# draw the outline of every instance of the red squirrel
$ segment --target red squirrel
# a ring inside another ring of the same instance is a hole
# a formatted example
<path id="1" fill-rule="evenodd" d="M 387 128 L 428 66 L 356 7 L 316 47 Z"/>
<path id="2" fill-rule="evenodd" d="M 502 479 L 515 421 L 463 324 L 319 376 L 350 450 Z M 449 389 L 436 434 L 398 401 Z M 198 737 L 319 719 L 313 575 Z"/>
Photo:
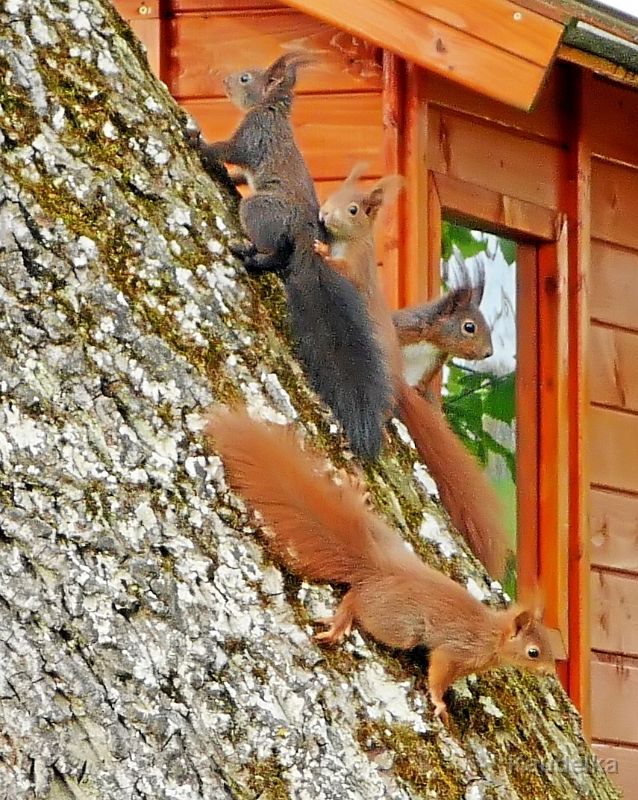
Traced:
<path id="1" fill-rule="evenodd" d="M 443 413 L 433 404 L 424 399 L 404 378 L 400 342 L 378 278 L 374 242 L 374 222 L 389 193 L 399 189 L 398 176 L 390 176 L 381 180 L 369 190 L 359 188 L 356 182 L 364 166 L 357 164 L 342 186 L 324 202 L 319 213 L 331 237 L 329 245 L 316 241 L 315 247 L 335 269 L 351 280 L 365 298 L 386 359 L 393 386 L 393 394 L 399 415 L 406 425 L 419 453 L 436 484 L 443 504 L 456 528 L 461 532 L 473 551 L 493 576 L 500 578 L 504 575 L 507 550 L 507 537 L 501 522 L 500 504 L 494 491 L 477 463 L 449 427 Z"/>
<path id="2" fill-rule="evenodd" d="M 395 311 L 392 316 L 402 352 L 405 380 L 424 396 L 428 395 L 430 382 L 450 356 L 472 360 L 481 360 L 492 355 L 492 342 L 490 329 L 479 307 L 485 285 L 482 281 L 475 286 L 463 286 L 453 289 L 441 297 L 427 303 Z"/>
<path id="3" fill-rule="evenodd" d="M 260 514 L 269 529 L 268 547 L 287 567 L 303 578 L 346 584 L 350 587 L 332 618 L 322 621 L 329 629 L 316 635 L 317 640 L 331 644 L 341 641 L 356 625 L 382 644 L 399 649 L 411 649 L 422 644 L 430 649 L 428 676 L 429 692 L 437 716 L 448 722 L 444 693 L 457 678 L 509 664 L 542 673 L 554 672 L 554 662 L 548 632 L 541 622 L 542 612 L 519 607 L 496 611 L 478 601 L 456 582 L 425 564 L 393 529 L 367 507 L 364 495 L 348 482 L 338 486 L 326 474 L 320 457 L 301 451 L 290 429 L 254 421 L 243 411 L 215 411 L 209 418 L 204 431 L 223 460 L 227 482 Z"/>
<path id="4" fill-rule="evenodd" d="M 391 395 L 390 382 L 365 304 L 350 282 L 328 267 L 323 258 L 314 252 L 313 241 L 324 235 L 318 216 L 319 206 L 313 182 L 295 141 L 289 117 L 291 110 L 298 66 L 309 61 L 302 53 L 287 53 L 264 70 L 250 70 L 230 75 L 224 82 L 228 97 L 247 113 L 230 140 L 213 143 L 196 142 L 205 165 L 228 161 L 242 169 L 254 193 L 240 201 L 240 218 L 243 229 L 252 244 L 235 246 L 232 251 L 243 259 L 248 271 L 277 271 L 284 280 L 290 322 L 297 355 L 304 367 L 311 386 L 341 422 L 354 452 L 361 457 L 372 459 L 378 455 L 383 441 L 385 418 Z"/>

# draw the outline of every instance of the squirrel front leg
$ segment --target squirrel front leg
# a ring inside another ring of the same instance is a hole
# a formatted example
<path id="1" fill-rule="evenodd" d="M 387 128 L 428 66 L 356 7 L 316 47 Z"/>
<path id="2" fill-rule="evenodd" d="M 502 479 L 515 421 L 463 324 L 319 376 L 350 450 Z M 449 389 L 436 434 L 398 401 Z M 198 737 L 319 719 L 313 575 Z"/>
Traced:
<path id="1" fill-rule="evenodd" d="M 336 612 L 333 617 L 325 618 L 316 621 L 321 624 L 328 625 L 329 630 L 315 634 L 315 640 L 329 644 L 334 644 L 338 643 L 351 632 L 355 619 L 355 613 L 356 597 L 352 589 L 344 597 L 338 607 Z"/>
<path id="2" fill-rule="evenodd" d="M 440 717 L 443 723 L 447 726 L 449 722 L 449 717 L 446 704 L 443 698 L 444 693 L 455 680 L 463 674 L 453 656 L 446 647 L 438 647 L 431 652 L 428 673 L 429 694 L 435 709 L 435 717 Z"/>
<path id="3" fill-rule="evenodd" d="M 358 290 L 362 288 L 360 284 L 356 283 L 352 280 L 350 263 L 345 259 L 331 256 L 331 249 L 330 245 L 319 240 L 315 239 L 313 244 L 314 252 L 321 256 L 329 266 L 350 280 Z"/>

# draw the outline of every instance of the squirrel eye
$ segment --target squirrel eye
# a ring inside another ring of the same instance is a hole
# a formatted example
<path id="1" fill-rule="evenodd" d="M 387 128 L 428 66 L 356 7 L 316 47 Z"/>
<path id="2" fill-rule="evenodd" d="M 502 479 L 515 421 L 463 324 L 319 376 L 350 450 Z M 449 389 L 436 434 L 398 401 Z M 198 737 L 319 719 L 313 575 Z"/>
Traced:
<path id="1" fill-rule="evenodd" d="M 244 73 L 239 77 L 240 83 L 245 84 L 249 82 L 250 78 L 250 73 Z"/>
<path id="2" fill-rule="evenodd" d="M 531 659 L 535 659 L 539 658 L 540 654 L 540 649 L 534 646 L 533 646 L 528 648 L 527 652 L 527 656 Z"/>
<path id="3" fill-rule="evenodd" d="M 464 332 L 470 335 L 474 334 L 476 330 L 476 326 L 474 322 L 470 320 L 466 320 L 462 326 Z"/>
<path id="4" fill-rule="evenodd" d="M 354 216 L 358 213 L 359 209 L 359 206 L 355 203 L 353 203 L 348 206 L 348 211 L 350 215 Z"/>

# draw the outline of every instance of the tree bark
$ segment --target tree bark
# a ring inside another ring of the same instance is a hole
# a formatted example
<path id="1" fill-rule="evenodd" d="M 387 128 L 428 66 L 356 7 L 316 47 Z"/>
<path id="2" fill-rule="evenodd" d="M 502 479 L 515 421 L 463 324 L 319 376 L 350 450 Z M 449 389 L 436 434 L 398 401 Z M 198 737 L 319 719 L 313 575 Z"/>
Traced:
<path id="1" fill-rule="evenodd" d="M 226 246 L 237 233 L 236 196 L 222 179 L 212 181 L 184 142 L 182 113 L 149 70 L 139 45 L 116 13 L 104 0 L 6 0 L 0 13 L 0 305 L 0 797 L 109 799 L 282 798 L 609 798 L 617 796 L 582 738 L 578 716 L 555 679 L 538 679 L 509 670 L 462 682 L 453 689 L 451 730 L 434 720 L 423 686 L 422 656 L 391 653 L 356 634 L 342 647 L 324 651 L 311 642 L 312 620 L 336 604 L 332 588 L 303 585 L 269 562 L 243 505 L 224 487 L 222 462 L 206 451 L 201 435 L 202 415 L 211 404 L 241 398 L 266 418 L 296 420 L 301 430 L 339 466 L 352 466 L 330 416 L 308 390 L 286 340 L 283 296 L 275 279 L 248 280 Z M 430 561 L 487 597 L 490 585 L 446 523 L 409 444 L 395 435 L 381 461 L 364 471 L 373 502 Z"/>

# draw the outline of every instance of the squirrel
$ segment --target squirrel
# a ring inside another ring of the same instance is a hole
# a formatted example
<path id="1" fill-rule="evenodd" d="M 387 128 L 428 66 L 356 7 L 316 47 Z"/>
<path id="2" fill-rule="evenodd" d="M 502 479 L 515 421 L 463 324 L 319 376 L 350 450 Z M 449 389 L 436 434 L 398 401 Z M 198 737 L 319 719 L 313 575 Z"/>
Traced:
<path id="1" fill-rule="evenodd" d="M 242 170 L 254 193 L 240 201 L 240 218 L 243 230 L 252 244 L 235 246 L 232 252 L 243 258 L 246 268 L 251 272 L 276 271 L 283 277 L 291 327 L 297 355 L 304 367 L 311 386 L 330 408 L 343 427 L 355 454 L 367 460 L 378 456 L 383 440 L 385 419 L 391 396 L 390 382 L 365 304 L 350 282 L 330 268 L 313 249 L 314 240 L 325 235 L 319 222 L 319 205 L 312 179 L 295 141 L 289 117 L 298 67 L 309 62 L 302 53 L 289 53 L 281 56 L 265 70 L 252 70 L 232 74 L 223 81 L 228 97 L 247 113 L 230 140 L 213 143 L 196 142 L 204 163 L 229 162 Z"/>
<path id="2" fill-rule="evenodd" d="M 481 281 L 476 287 L 461 286 L 430 302 L 395 311 L 392 317 L 402 351 L 405 380 L 424 396 L 428 396 L 430 382 L 450 356 L 473 360 L 480 360 L 490 357 L 493 352 L 490 329 L 479 307 L 485 285 Z"/>
<path id="3" fill-rule="evenodd" d="M 393 529 L 367 507 L 365 497 L 350 481 L 337 486 L 326 473 L 319 456 L 301 451 L 290 428 L 253 421 L 244 410 L 215 410 L 206 422 L 205 433 L 223 459 L 227 481 L 262 517 L 269 530 L 268 547 L 288 568 L 302 578 L 346 584 L 350 586 L 332 618 L 319 621 L 329 628 L 316 635 L 316 640 L 330 644 L 340 642 L 356 625 L 384 645 L 398 649 L 411 649 L 422 644 L 430 649 L 428 676 L 429 693 L 437 715 L 447 725 L 448 716 L 443 694 L 457 678 L 509 664 L 548 674 L 555 670 L 548 630 L 542 624 L 542 612 L 517 606 L 497 611 L 480 602 L 455 581 L 425 564 Z"/>
<path id="4" fill-rule="evenodd" d="M 505 571 L 508 538 L 500 521 L 500 504 L 497 496 L 479 466 L 450 428 L 442 411 L 422 397 L 404 378 L 400 341 L 378 279 L 374 243 L 374 224 L 380 210 L 390 195 L 400 189 L 399 176 L 389 176 L 380 180 L 368 192 L 357 187 L 357 181 L 366 166 L 357 163 L 341 187 L 325 201 L 320 210 L 321 218 L 331 237 L 331 245 L 316 240 L 315 247 L 333 268 L 352 280 L 365 298 L 385 355 L 392 381 L 393 395 L 400 417 L 406 425 L 419 453 L 436 484 L 443 504 L 456 528 L 461 532 L 474 553 L 494 577 L 501 578 Z M 454 346 L 457 350 L 456 329 L 453 325 L 448 340 L 440 339 L 443 347 Z M 442 322 L 437 329 L 443 334 L 450 329 Z"/>

